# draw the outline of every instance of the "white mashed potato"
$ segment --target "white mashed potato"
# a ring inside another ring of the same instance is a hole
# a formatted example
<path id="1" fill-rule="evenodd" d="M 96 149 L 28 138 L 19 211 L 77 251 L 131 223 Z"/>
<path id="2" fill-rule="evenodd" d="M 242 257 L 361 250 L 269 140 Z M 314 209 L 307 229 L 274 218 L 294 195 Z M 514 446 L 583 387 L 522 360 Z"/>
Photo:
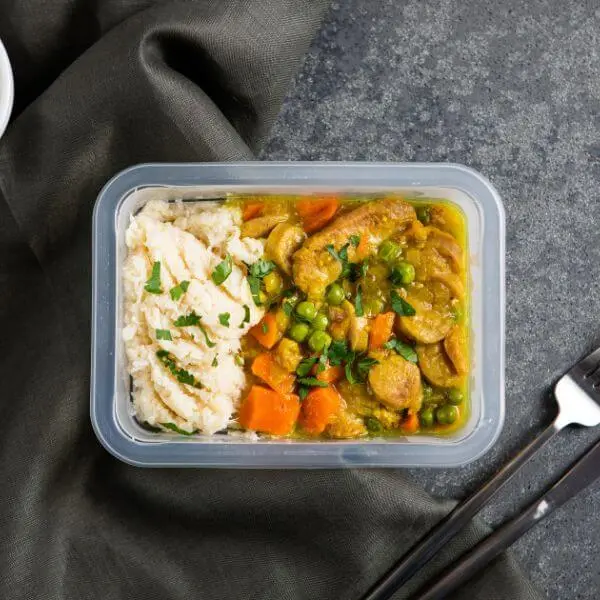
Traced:
<path id="1" fill-rule="evenodd" d="M 125 235 L 129 253 L 123 271 L 125 297 L 123 338 L 133 383 L 132 398 L 137 419 L 156 427 L 168 423 L 188 432 L 199 430 L 207 435 L 226 428 L 239 401 L 245 382 L 243 368 L 236 361 L 242 336 L 261 319 L 263 313 L 254 304 L 242 263 L 253 263 L 263 255 L 263 242 L 249 238 L 240 239 L 241 214 L 239 209 L 196 203 L 152 201 L 133 219 Z M 221 285 L 214 284 L 210 275 L 229 253 L 233 263 L 231 273 Z M 160 293 L 149 293 L 145 288 L 156 262 L 160 263 Z M 180 327 L 174 325 L 176 319 L 194 314 L 200 317 L 199 325 Z M 190 284 L 178 299 L 173 299 L 169 291 L 183 282 Z M 229 326 L 222 325 L 218 316 L 229 313 Z"/>

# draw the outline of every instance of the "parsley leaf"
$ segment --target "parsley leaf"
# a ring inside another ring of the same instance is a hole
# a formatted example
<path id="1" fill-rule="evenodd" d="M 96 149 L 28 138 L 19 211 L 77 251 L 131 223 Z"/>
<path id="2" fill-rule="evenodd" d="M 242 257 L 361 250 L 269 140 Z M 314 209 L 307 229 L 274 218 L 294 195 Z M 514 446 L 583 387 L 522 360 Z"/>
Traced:
<path id="1" fill-rule="evenodd" d="M 210 348 L 212 348 L 216 346 L 216 345 L 217 344 L 210 340 L 209 336 L 206 330 L 202 325 L 198 324 L 198 326 L 200 330 L 203 334 L 205 338 L 206 345 Z"/>
<path id="2" fill-rule="evenodd" d="M 170 289 L 170 295 L 172 300 L 175 301 L 179 300 L 183 294 L 183 293 L 187 292 L 190 282 L 183 280 L 179 284 L 175 286 Z"/>
<path id="3" fill-rule="evenodd" d="M 267 322 L 265 321 L 264 320 L 261 324 L 261 329 L 262 333 L 266 335 L 269 331 L 269 326 Z"/>
<path id="4" fill-rule="evenodd" d="M 282 309 L 285 315 L 289 317 L 291 316 L 293 311 L 293 307 L 291 303 L 287 301 L 286 301 L 282 303 Z"/>
<path id="5" fill-rule="evenodd" d="M 244 310 L 245 312 L 245 316 L 242 322 L 239 327 L 240 328 L 244 328 L 244 325 L 250 321 L 250 309 L 248 305 L 243 305 Z"/>
<path id="6" fill-rule="evenodd" d="M 157 358 L 167 367 L 180 383 L 190 385 L 199 389 L 203 387 L 201 382 L 195 379 L 193 375 L 184 369 L 178 368 L 172 355 L 165 350 L 160 350 L 156 352 Z"/>
<path id="7" fill-rule="evenodd" d="M 308 375 L 313 367 L 317 361 L 317 357 L 306 358 L 302 359 L 298 366 L 296 370 L 297 375 L 302 378 Z"/>
<path id="8" fill-rule="evenodd" d="M 371 367 L 379 363 L 379 361 L 373 358 L 365 357 L 359 358 L 356 362 L 356 371 L 357 377 L 359 381 L 365 381 L 368 375 L 368 373 Z"/>
<path id="9" fill-rule="evenodd" d="M 352 363 L 348 361 L 345 365 L 345 372 L 346 378 L 351 385 L 356 385 L 357 381 L 354 377 L 352 371 Z"/>
<path id="10" fill-rule="evenodd" d="M 153 263 L 151 275 L 149 279 L 146 282 L 144 289 L 148 292 L 154 294 L 161 294 L 162 292 L 160 277 L 161 264 L 159 260 Z"/>
<path id="11" fill-rule="evenodd" d="M 190 436 L 198 432 L 198 430 L 197 429 L 191 432 L 189 432 L 180 428 L 174 423 L 168 422 L 170 423 L 160 423 L 161 426 L 174 432 L 183 435 Z"/>
<path id="12" fill-rule="evenodd" d="M 230 312 L 226 312 L 224 313 L 220 313 L 218 316 L 220 324 L 226 327 L 229 327 Z"/>
<path id="13" fill-rule="evenodd" d="M 187 315 L 181 315 L 174 321 L 174 325 L 178 327 L 196 326 L 200 324 L 201 317 L 193 311 Z"/>
<path id="14" fill-rule="evenodd" d="M 165 329 L 156 329 L 156 339 L 159 340 L 165 340 L 172 341 L 172 337 L 170 331 Z"/>
<path id="15" fill-rule="evenodd" d="M 298 383 L 304 386 L 313 387 L 327 387 L 330 385 L 326 381 L 322 381 L 314 377 L 304 377 L 297 379 Z"/>
<path id="16" fill-rule="evenodd" d="M 342 265 L 342 277 L 348 276 L 350 272 L 350 268 L 348 262 L 348 251 L 349 243 L 347 243 L 337 252 L 332 244 L 327 244 L 325 248 L 333 258 L 339 261 Z"/>
<path id="17" fill-rule="evenodd" d="M 359 246 L 361 238 L 361 236 L 357 234 L 354 234 L 349 237 L 350 244 L 355 248 Z"/>
<path id="18" fill-rule="evenodd" d="M 322 372 L 326 369 L 327 365 L 327 355 L 325 352 L 320 355 L 318 362 L 317 370 L 317 374 Z"/>
<path id="19" fill-rule="evenodd" d="M 390 350 L 394 350 L 396 352 L 406 360 L 414 363 L 418 363 L 418 357 L 413 347 L 406 343 L 401 341 L 396 338 L 392 338 L 387 342 L 383 344 L 383 347 Z"/>
<path id="20" fill-rule="evenodd" d="M 305 399 L 307 396 L 310 390 L 311 389 L 305 386 L 299 386 L 298 393 L 299 397 L 301 401 Z"/>
<path id="21" fill-rule="evenodd" d="M 327 356 L 331 365 L 334 366 L 340 365 L 343 361 L 347 360 L 349 352 L 347 342 L 343 340 L 334 340 L 329 347 L 327 352 Z"/>
<path id="22" fill-rule="evenodd" d="M 247 278 L 254 301 L 258 307 L 262 304 L 259 298 L 261 280 L 272 271 L 274 270 L 275 264 L 271 261 L 260 259 L 251 265 L 247 265 L 248 269 L 248 274 Z"/>
<path id="23" fill-rule="evenodd" d="M 396 313 L 401 316 L 413 316 L 416 314 L 416 310 L 394 290 L 392 290 L 390 295 L 391 299 L 391 304 L 392 310 Z"/>
<path id="24" fill-rule="evenodd" d="M 243 367 L 245 363 L 244 358 L 238 353 L 239 354 L 235 354 L 234 359 L 235 364 L 239 366 Z"/>
<path id="25" fill-rule="evenodd" d="M 232 258 L 230 254 L 227 254 L 224 260 L 216 266 L 211 275 L 212 281 L 217 285 L 221 284 L 228 278 L 232 271 Z"/>
<path id="26" fill-rule="evenodd" d="M 218 365 L 218 360 L 216 354 L 211 364 L 212 367 L 217 367 Z"/>
<path id="27" fill-rule="evenodd" d="M 360 285 L 357 287 L 355 301 L 355 312 L 357 317 L 363 317 L 364 315 L 363 305 L 362 298 L 362 294 Z"/>

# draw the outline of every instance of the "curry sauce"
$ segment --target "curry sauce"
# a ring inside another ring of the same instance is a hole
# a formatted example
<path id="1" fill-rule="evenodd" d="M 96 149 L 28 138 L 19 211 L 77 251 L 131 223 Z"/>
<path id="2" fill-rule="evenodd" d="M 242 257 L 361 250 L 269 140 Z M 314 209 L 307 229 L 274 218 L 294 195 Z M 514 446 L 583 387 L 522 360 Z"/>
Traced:
<path id="1" fill-rule="evenodd" d="M 225 205 L 242 209 L 241 236 L 264 240 L 264 257 L 246 269 L 254 303 L 265 311 L 261 321 L 242 338 L 242 356 L 248 382 L 234 421 L 239 428 L 276 436 L 345 439 L 378 436 L 446 433 L 461 428 L 468 416 L 469 355 L 467 237 L 464 215 L 455 205 L 440 199 L 409 201 L 397 196 L 285 196 L 231 195 Z"/>

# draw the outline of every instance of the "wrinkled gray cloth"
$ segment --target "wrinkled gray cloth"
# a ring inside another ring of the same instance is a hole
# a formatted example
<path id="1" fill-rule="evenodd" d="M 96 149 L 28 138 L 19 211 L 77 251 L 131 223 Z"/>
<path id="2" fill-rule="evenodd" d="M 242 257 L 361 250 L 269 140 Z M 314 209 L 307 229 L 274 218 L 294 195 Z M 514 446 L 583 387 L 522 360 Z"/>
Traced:
<path id="1" fill-rule="evenodd" d="M 0 145 L 0 372 L 3 431 L 0 440 L 0 528 L 0 599 L 185 599 L 193 598 L 272 599 L 356 599 L 450 508 L 432 499 L 395 471 L 270 471 L 142 470 L 120 463 L 98 445 L 89 423 L 90 263 L 90 228 L 93 203 L 102 184 L 117 171 L 137 162 L 253 159 L 278 111 L 284 92 L 326 9 L 326 0 L 210 0 L 194 2 L 153 2 L 149 0 L 0 0 L 0 34 L 12 59 L 17 83 L 14 119 Z M 472 600 L 532 600 L 538 597 L 507 556 L 501 558 L 454 597 Z M 475 524 L 453 543 L 417 581 L 397 594 L 399 599 L 486 532 Z"/>

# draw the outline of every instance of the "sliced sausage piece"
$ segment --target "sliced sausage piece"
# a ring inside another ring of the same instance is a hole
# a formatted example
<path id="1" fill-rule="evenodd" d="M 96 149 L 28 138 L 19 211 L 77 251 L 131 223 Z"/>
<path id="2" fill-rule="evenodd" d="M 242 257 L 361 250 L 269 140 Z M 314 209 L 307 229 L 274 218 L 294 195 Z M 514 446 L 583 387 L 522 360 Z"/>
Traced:
<path id="1" fill-rule="evenodd" d="M 460 326 L 454 326 L 444 341 L 444 348 L 456 371 L 460 375 L 464 375 L 468 373 L 468 363 L 465 332 Z"/>
<path id="2" fill-rule="evenodd" d="M 452 362 L 447 355 L 441 342 L 435 344 L 417 345 L 416 350 L 421 371 L 427 380 L 434 385 L 447 388 L 460 386 L 463 377 L 457 373 Z"/>
<path id="3" fill-rule="evenodd" d="M 281 269 L 286 275 L 291 275 L 292 269 L 292 256 L 297 249 L 301 246 L 306 236 L 302 228 L 298 225 L 283 222 L 276 225 L 270 233 L 265 246 L 265 252 Z"/>
<path id="4" fill-rule="evenodd" d="M 414 284 L 407 289 L 405 300 L 415 309 L 416 314 L 412 316 L 398 316 L 396 323 L 398 330 L 404 335 L 418 342 L 429 344 L 437 342 L 444 339 L 454 324 L 454 317 L 450 311 L 449 296 L 449 291 L 446 286 L 438 282 L 431 282 L 427 284 Z"/>
<path id="5" fill-rule="evenodd" d="M 277 225 L 287 220 L 289 218 L 285 215 L 266 215 L 268 216 L 259 217 L 252 219 L 243 223 L 241 227 L 241 237 L 246 237 L 259 238 L 267 236 L 270 231 Z"/>
<path id="6" fill-rule="evenodd" d="M 381 359 L 379 363 L 370 369 L 368 378 L 370 386 L 379 400 L 388 407 L 396 410 L 407 409 L 418 411 L 421 406 L 422 398 L 421 380 L 419 367 L 396 354 Z"/>
<path id="7" fill-rule="evenodd" d="M 311 298 L 322 298 L 327 286 L 340 276 L 342 267 L 340 262 L 329 254 L 325 246 L 331 244 L 337 252 L 348 242 L 351 235 L 376 235 L 383 240 L 404 229 L 416 219 L 414 208 L 400 198 L 388 198 L 378 202 L 363 204 L 358 208 L 337 218 L 330 224 L 319 232 L 309 238 L 293 257 L 293 275 L 296 285 Z M 350 245 L 348 249 L 349 259 L 354 261 L 356 250 Z"/>

